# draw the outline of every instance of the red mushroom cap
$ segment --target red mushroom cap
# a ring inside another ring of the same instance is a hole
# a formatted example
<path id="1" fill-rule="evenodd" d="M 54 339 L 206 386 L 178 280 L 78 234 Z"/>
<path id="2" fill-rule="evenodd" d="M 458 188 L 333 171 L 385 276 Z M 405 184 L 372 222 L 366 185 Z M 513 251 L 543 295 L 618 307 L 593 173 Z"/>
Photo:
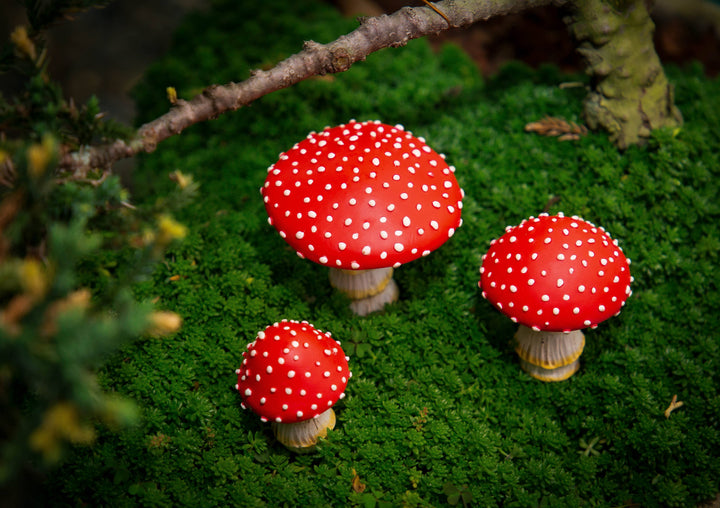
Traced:
<path id="1" fill-rule="evenodd" d="M 262 193 L 270 222 L 300 256 L 321 264 L 344 269 L 367 269 L 397 266 L 428 254 L 446 241 L 461 224 L 462 192 L 449 165 L 420 138 L 415 137 L 400 126 L 392 126 L 376 122 L 351 122 L 312 134 L 279 157 L 279 161 L 269 167 Z"/>
<path id="2" fill-rule="evenodd" d="M 348 368 L 347 359 L 338 341 L 334 340 L 329 332 L 323 333 L 306 322 L 284 320 L 269 326 L 258 334 L 256 340 L 248 345 L 248 351 L 244 352 L 242 366 L 237 370 L 238 378 L 237 388 L 243 399 L 243 407 L 248 406 L 265 421 L 270 420 L 281 423 L 292 423 L 306 420 L 318 416 L 344 396 L 344 391 L 351 374 Z"/>
<path id="3" fill-rule="evenodd" d="M 483 260 L 479 285 L 485 298 L 514 321 L 538 331 L 567 331 L 591 327 L 618 313 L 631 293 L 630 286 L 632 279 L 629 268 L 629 262 L 618 245 L 604 230 L 578 217 L 552 216 L 542 214 L 537 218 L 531 217 L 515 227 L 508 227 L 504 235 L 493 241 Z"/>

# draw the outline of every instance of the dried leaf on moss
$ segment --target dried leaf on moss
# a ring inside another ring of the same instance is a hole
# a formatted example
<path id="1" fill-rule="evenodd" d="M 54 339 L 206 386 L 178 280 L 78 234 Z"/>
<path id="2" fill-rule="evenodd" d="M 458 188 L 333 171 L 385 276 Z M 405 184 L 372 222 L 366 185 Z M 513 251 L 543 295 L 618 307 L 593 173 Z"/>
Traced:
<path id="1" fill-rule="evenodd" d="M 535 132 L 540 135 L 547 136 L 557 137 L 559 141 L 578 140 L 582 136 L 586 135 L 588 131 L 584 125 L 579 125 L 573 122 L 569 122 L 562 118 L 547 116 L 536 122 L 531 122 L 525 125 L 525 132 Z"/>

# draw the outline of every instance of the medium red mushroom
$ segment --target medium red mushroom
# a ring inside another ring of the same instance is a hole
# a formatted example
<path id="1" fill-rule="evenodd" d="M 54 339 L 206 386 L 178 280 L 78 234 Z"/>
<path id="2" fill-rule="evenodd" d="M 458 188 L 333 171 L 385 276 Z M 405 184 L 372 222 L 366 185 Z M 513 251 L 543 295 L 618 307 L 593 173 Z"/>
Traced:
<path id="1" fill-rule="evenodd" d="M 327 431 L 335 427 L 335 414 L 331 406 L 344 397 L 344 391 L 351 374 L 348 368 L 348 361 L 338 341 L 332 338 L 330 333 L 320 331 L 305 321 L 300 322 L 283 320 L 261 331 L 243 354 L 242 366 L 237 370 L 238 382 L 236 386 L 243 400 L 242 408 L 249 408 L 258 415 L 263 422 L 271 421 L 277 440 L 290 449 L 299 452 L 312 450 L 318 439 L 327 435 Z"/>
<path id="2" fill-rule="evenodd" d="M 600 322 L 619 313 L 631 291 L 630 263 L 618 245 L 604 230 L 578 217 L 552 216 L 541 214 L 538 218 L 531 217 L 515 227 L 507 227 L 504 235 L 492 241 L 480 267 L 482 296 L 520 326 L 515 336 L 516 348 L 523 368 L 534 377 L 546 381 L 558 381 L 566 379 L 577 371 L 585 342 L 581 328 L 595 328 Z"/>
<path id="3" fill-rule="evenodd" d="M 329 267 L 331 284 L 354 300 L 351 307 L 357 314 L 364 315 L 379 309 L 398 298 L 398 289 L 392 277 L 394 268 L 428 254 L 448 240 L 462 223 L 461 214 L 463 193 L 454 176 L 455 168 L 446 163 L 443 156 L 431 149 L 422 138 L 415 137 L 400 126 L 392 126 L 377 122 L 352 122 L 312 133 L 280 156 L 277 162 L 268 168 L 268 175 L 261 190 L 270 223 L 299 256 Z"/>

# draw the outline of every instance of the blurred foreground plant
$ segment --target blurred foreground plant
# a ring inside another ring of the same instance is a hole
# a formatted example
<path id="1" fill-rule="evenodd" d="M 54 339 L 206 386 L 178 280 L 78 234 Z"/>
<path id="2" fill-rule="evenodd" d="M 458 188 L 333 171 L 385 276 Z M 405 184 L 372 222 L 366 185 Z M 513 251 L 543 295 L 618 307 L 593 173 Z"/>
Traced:
<path id="1" fill-rule="evenodd" d="M 151 304 L 134 301 L 130 285 L 144 277 L 172 242 L 184 236 L 186 230 L 166 213 L 154 215 L 154 211 L 131 209 L 125 206 L 126 193 L 113 176 L 97 186 L 72 182 L 58 183 L 50 170 L 52 161 L 58 159 L 53 140 L 29 144 L 15 150 L 13 164 L 16 169 L 14 187 L 0 191 L 0 415 L 0 487 L 9 487 L 29 466 L 33 472 L 43 472 L 56 465 L 67 445 L 93 443 L 97 422 L 115 429 L 134 422 L 139 414 L 131 401 L 101 391 L 94 372 L 108 355 L 115 352 L 124 344 L 144 334 L 160 337 L 180 329 L 181 318 L 171 311 L 153 311 Z M 83 287 L 81 268 L 93 263 L 82 263 L 112 246 L 116 248 L 122 246 L 131 252 L 131 260 L 98 288 Z M 108 221 L 120 228 L 104 240 L 97 228 Z M 182 194 L 195 191 L 192 186 L 178 191 Z M 97 202 L 100 195 L 105 199 L 101 206 Z"/>
<path id="2" fill-rule="evenodd" d="M 0 499 L 8 505 L 24 505 L 34 497 L 33 483 L 60 463 L 67 446 L 92 444 L 99 424 L 116 430 L 137 421 L 140 412 L 132 401 L 103 391 L 94 372 L 108 356 L 142 335 L 161 337 L 179 330 L 182 318 L 170 311 L 154 311 L 151 303 L 135 301 L 131 286 L 148 275 L 172 243 L 184 237 L 186 230 L 171 215 L 191 199 L 197 189 L 191 177 L 176 172 L 172 177 L 178 184 L 175 198 L 139 208 L 129 204 L 128 192 L 107 168 L 99 167 L 80 174 L 61 174 L 56 168 L 64 151 L 121 132 L 103 119 L 95 99 L 80 107 L 63 98 L 60 88 L 48 78 L 41 30 L 50 23 L 47 13 L 40 16 L 41 3 L 28 2 L 30 28 L 17 27 L 0 56 L 0 74 L 12 72 L 21 76 L 23 84 L 10 98 L 0 97 L 0 416 Z M 98 278 L 98 258 L 120 257 L 113 270 Z M 56 16 L 65 16 L 69 9 L 107 3 L 64 1 Z"/>

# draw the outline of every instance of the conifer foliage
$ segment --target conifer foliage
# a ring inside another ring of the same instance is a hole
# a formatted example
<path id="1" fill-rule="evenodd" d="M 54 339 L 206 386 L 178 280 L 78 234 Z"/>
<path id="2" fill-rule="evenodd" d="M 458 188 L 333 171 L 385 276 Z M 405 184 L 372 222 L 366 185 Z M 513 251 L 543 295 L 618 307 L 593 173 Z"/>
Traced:
<path id="1" fill-rule="evenodd" d="M 0 53 L 0 74 L 20 84 L 8 97 L 0 97 L 0 415 L 0 498 L 19 505 L 29 490 L 28 483 L 58 464 L 67 446 L 94 442 L 98 422 L 117 429 L 136 420 L 137 411 L 133 402 L 102 390 L 94 371 L 107 357 L 133 338 L 146 334 L 161 336 L 179 329 L 180 317 L 168 311 L 153 311 L 152 303 L 136 301 L 130 287 L 147 273 L 171 242 L 185 235 L 185 228 L 173 220 L 166 202 L 140 210 L 133 206 L 118 178 L 102 168 L 90 174 L 58 174 L 56 167 L 60 155 L 88 143 L 123 135 L 124 129 L 103 119 L 95 99 L 81 106 L 64 99 L 61 88 L 49 78 L 42 33 L 48 26 L 71 13 L 107 2 L 75 1 L 46 2 L 26 1 L 29 25 L 17 27 Z M 98 258 L 103 251 L 128 248 L 127 264 L 106 266 Z M 176 174 L 178 206 L 196 191 L 190 177 Z"/>

